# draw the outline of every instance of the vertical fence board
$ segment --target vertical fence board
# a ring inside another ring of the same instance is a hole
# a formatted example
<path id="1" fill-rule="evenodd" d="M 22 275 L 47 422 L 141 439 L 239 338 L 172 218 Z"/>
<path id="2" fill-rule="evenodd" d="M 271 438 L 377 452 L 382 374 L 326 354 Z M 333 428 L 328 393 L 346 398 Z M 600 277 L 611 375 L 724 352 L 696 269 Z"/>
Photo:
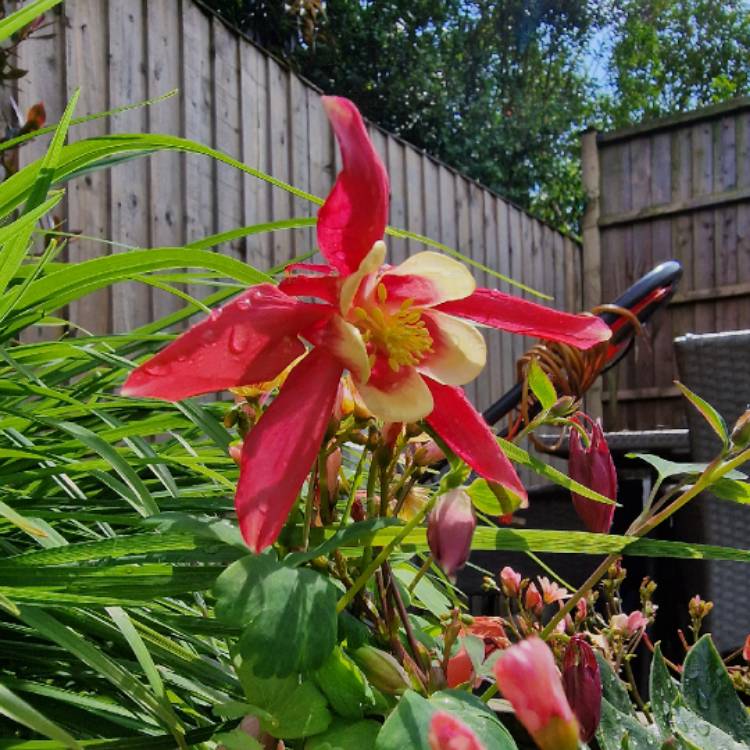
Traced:
<path id="1" fill-rule="evenodd" d="M 456 200 L 457 234 L 457 249 L 466 255 L 471 255 L 471 231 L 470 182 L 465 178 L 456 174 L 455 178 Z M 478 401 L 477 382 L 475 381 L 466 386 L 465 390 L 469 398 L 476 407 Z"/>
<path id="2" fill-rule="evenodd" d="M 245 164 L 266 174 L 270 171 L 269 161 L 270 147 L 270 130 L 268 126 L 268 87 L 266 58 L 252 45 L 243 42 L 240 46 L 241 116 L 242 157 Z M 245 174 L 243 180 L 244 225 L 248 226 L 268 221 L 271 216 L 271 186 L 261 179 Z M 271 267 L 271 236 L 267 233 L 250 235 L 246 241 L 246 259 L 249 264 L 263 271 Z"/>
<path id="3" fill-rule="evenodd" d="M 423 173 L 423 193 L 422 197 L 424 209 L 424 233 L 432 239 L 441 241 L 439 190 L 439 175 L 440 169 L 439 165 L 427 156 L 423 155 L 421 160 Z"/>
<path id="4" fill-rule="evenodd" d="M 422 162 L 424 158 L 414 147 L 406 146 L 405 151 L 406 227 L 409 231 L 425 235 L 425 215 Z M 407 243 L 407 253 L 411 255 L 425 249 L 421 242 L 410 240 Z"/>
<path id="5" fill-rule="evenodd" d="M 509 205 L 498 198 L 496 204 L 497 250 L 497 261 L 491 266 L 507 277 L 511 277 L 510 258 L 509 221 Z M 515 381 L 515 374 L 512 344 L 513 335 L 507 332 L 497 332 L 500 344 L 501 370 L 500 386 L 494 395 L 495 399 L 510 389 Z M 491 287 L 500 289 L 503 293 L 512 293 L 511 287 L 507 282 L 492 278 Z"/>
<path id="6" fill-rule="evenodd" d="M 107 4 L 98 3 L 87 9 L 81 2 L 63 4 L 65 19 L 65 51 L 67 71 L 66 98 L 70 97 L 76 87 L 81 86 L 78 110 L 81 114 L 108 110 L 108 84 L 106 78 L 108 67 L 108 48 L 107 35 L 102 30 L 107 28 Z M 109 171 L 96 171 L 68 183 L 68 230 L 106 239 L 111 237 L 109 198 Z M 86 296 L 69 304 L 70 321 L 94 333 L 103 333 L 111 330 L 111 290 L 105 289 Z M 91 239 L 71 240 L 68 249 L 69 261 L 77 262 L 107 254 L 108 247 Z M 71 133 L 72 140 L 107 134 L 109 125 L 104 118 L 76 126 Z"/>
<path id="7" fill-rule="evenodd" d="M 189 0 L 183 0 L 181 20 L 182 38 L 181 56 L 184 68 L 183 81 L 184 134 L 186 138 L 210 145 L 214 142 L 212 129 L 213 93 L 211 82 L 212 74 L 210 60 L 210 23 L 204 12 Z M 183 196 L 185 219 L 185 235 L 188 242 L 199 240 L 214 232 L 215 163 L 206 157 L 190 154 L 185 156 L 185 182 Z M 200 298 L 206 295 L 205 287 L 197 284 L 190 284 L 187 289 L 192 295 Z"/>
<path id="8" fill-rule="evenodd" d="M 289 103 L 290 73 L 274 60 L 268 58 L 268 80 L 270 147 L 270 172 L 273 177 L 288 183 L 291 177 L 290 158 L 290 120 Z M 272 237 L 272 266 L 288 262 L 293 256 L 290 232 L 273 232 Z M 292 214 L 292 202 L 291 195 L 281 188 L 273 187 L 271 191 L 271 218 L 275 220 L 289 218 Z"/>
<path id="9" fill-rule="evenodd" d="M 149 191 L 150 241 L 153 246 L 181 245 L 184 241 L 184 222 L 182 198 L 184 156 L 174 152 L 162 152 L 154 155 L 148 160 Z M 179 46 L 173 42 L 174 32 L 180 28 L 180 9 L 178 3 L 159 3 L 150 5 L 146 27 L 146 40 L 148 67 L 147 77 L 148 97 L 153 98 L 182 85 Z M 182 125 L 180 96 L 178 94 L 148 110 L 149 130 L 155 133 L 181 135 Z M 152 289 L 154 317 L 162 317 L 180 308 L 184 302 L 173 295 L 158 289 Z"/>
<path id="10" fill-rule="evenodd" d="M 145 54 L 145 30 L 142 0 L 122 0 L 109 5 L 109 106 L 140 102 L 147 97 Z M 130 246 L 147 247 L 149 243 L 149 214 L 148 165 L 144 159 L 135 159 L 111 168 L 111 239 Z M 150 286 L 140 283 L 117 284 L 112 290 L 112 322 L 114 331 L 129 331 L 150 321 L 152 317 Z M 147 128 L 145 109 L 140 108 L 125 112 L 112 119 L 110 127 L 112 132 L 144 132 Z M 115 246 L 114 252 L 126 251 Z"/>
<path id="11" fill-rule="evenodd" d="M 407 217 L 406 212 L 405 156 L 405 147 L 401 142 L 393 138 L 388 138 L 386 147 L 387 159 L 385 163 L 389 174 L 391 195 L 390 216 L 390 224 L 399 229 L 405 229 Z M 390 262 L 396 265 L 407 257 L 409 250 L 406 240 L 389 237 L 389 254 Z"/>
<path id="12" fill-rule="evenodd" d="M 484 400 L 481 408 L 486 408 L 505 392 L 502 364 L 502 349 L 501 332 L 490 328 L 484 330 L 485 339 L 487 344 L 487 365 L 484 386 Z M 486 192 L 483 196 L 483 215 L 484 235 L 483 240 L 484 250 L 482 261 L 489 268 L 497 269 L 499 265 L 498 238 L 498 221 L 497 199 Z M 496 278 L 485 273 L 483 286 L 490 288 L 495 287 Z"/>
<path id="13" fill-rule="evenodd" d="M 290 119 L 291 143 L 291 174 L 290 181 L 295 187 L 308 191 L 310 190 L 310 132 L 309 123 L 308 100 L 305 87 L 298 77 L 293 75 L 290 80 L 290 93 L 291 115 Z M 312 234 L 308 229 L 295 230 L 291 233 L 292 255 L 294 257 L 308 251 L 312 246 L 311 242 Z M 309 201 L 293 197 L 292 204 L 292 217 L 306 217 L 311 215 L 315 207 Z"/>
<path id="14" fill-rule="evenodd" d="M 18 46 L 17 67 L 30 72 L 17 82 L 16 100 L 23 117 L 32 106 L 40 101 L 44 104 L 48 123 L 58 121 L 67 103 L 65 86 L 60 83 L 65 81 L 65 70 L 61 68 L 61 60 L 64 60 L 65 31 L 62 12 L 59 7 L 46 13 L 47 28 L 41 31 L 41 37 L 33 37 Z M 42 157 L 46 152 L 51 136 L 30 141 L 17 150 L 19 167 L 22 168 Z M 22 341 L 29 343 L 57 338 L 62 330 L 56 326 L 34 326 L 24 330 L 21 335 Z M 65 212 L 65 198 L 54 213 L 61 219 Z M 40 253 L 44 250 L 42 241 L 35 241 L 35 252 Z M 43 220 L 43 224 L 51 228 L 56 221 L 51 218 Z M 75 116 L 83 115 L 82 104 L 80 100 Z M 66 232 L 70 227 L 63 225 L 58 228 Z M 13 95 L 12 86 L 7 95 Z M 3 95 L 4 105 L 7 97 Z"/>
<path id="15" fill-rule="evenodd" d="M 239 45 L 237 37 L 215 16 L 211 21 L 213 61 L 213 105 L 215 144 L 219 150 L 236 159 L 242 156 L 240 89 Z M 216 163 L 216 232 L 225 232 L 241 226 L 243 210 L 243 181 L 241 172 L 228 164 Z M 240 239 L 221 244 L 216 250 L 240 259 L 245 259 L 244 242 Z"/>

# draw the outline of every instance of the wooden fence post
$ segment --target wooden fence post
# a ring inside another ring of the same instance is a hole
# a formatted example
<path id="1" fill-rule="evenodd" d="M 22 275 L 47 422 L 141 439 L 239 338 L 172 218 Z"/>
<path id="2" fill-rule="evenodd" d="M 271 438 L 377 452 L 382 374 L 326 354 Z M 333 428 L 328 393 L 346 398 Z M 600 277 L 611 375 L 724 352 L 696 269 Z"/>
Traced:
<path id="1" fill-rule="evenodd" d="M 582 223 L 583 246 L 582 261 L 582 283 L 584 308 L 589 309 L 601 303 L 601 258 L 600 234 L 598 224 L 600 213 L 600 169 L 597 145 L 597 131 L 588 129 L 582 136 L 582 172 L 584 189 L 586 197 L 586 206 Z M 586 410 L 593 417 L 602 417 L 602 384 L 600 378 L 589 390 L 586 397 Z"/>

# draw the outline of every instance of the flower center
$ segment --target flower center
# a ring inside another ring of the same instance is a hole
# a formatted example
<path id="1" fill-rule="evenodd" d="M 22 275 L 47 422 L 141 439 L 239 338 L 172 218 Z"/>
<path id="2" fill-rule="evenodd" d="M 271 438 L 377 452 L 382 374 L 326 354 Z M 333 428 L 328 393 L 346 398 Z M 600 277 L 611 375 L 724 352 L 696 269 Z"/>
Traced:
<path id="1" fill-rule="evenodd" d="M 390 309 L 386 308 L 387 291 L 383 283 L 377 285 L 377 303 L 370 307 L 357 306 L 352 310 L 353 322 L 360 331 L 370 356 L 371 365 L 374 365 L 376 351 L 386 355 L 390 368 L 395 372 L 402 366 L 413 366 L 419 363 L 427 353 L 432 351 L 432 339 L 418 309 L 413 308 L 413 299 L 404 300 L 398 308 Z"/>

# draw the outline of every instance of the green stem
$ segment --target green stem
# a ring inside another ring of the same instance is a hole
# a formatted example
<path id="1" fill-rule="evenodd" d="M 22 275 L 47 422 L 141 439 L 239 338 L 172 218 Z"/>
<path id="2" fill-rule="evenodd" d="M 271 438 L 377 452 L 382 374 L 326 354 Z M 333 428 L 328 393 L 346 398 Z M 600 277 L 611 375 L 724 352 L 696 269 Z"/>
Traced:
<path id="1" fill-rule="evenodd" d="M 429 569 L 433 561 L 432 555 L 428 554 L 425 560 L 409 584 L 407 590 L 410 595 L 413 593 L 417 584 Z"/>
<path id="2" fill-rule="evenodd" d="M 428 502 L 400 531 L 390 542 L 383 547 L 375 558 L 371 560 L 361 575 L 357 578 L 352 586 L 339 600 L 337 604 L 337 613 L 342 612 L 351 602 L 357 594 L 367 583 L 370 578 L 383 562 L 387 560 L 392 551 L 420 524 L 432 508 L 438 496 L 434 495 Z"/>
<path id="3" fill-rule="evenodd" d="M 314 468 L 309 477 L 308 492 L 306 500 L 303 533 L 303 547 L 304 551 L 307 551 L 309 547 L 309 541 L 312 519 L 313 505 L 315 486 L 315 481 L 316 469 Z"/>
<path id="4" fill-rule="evenodd" d="M 646 521 L 640 524 L 636 521 L 633 526 L 627 532 L 629 536 L 640 537 L 644 536 L 683 507 L 691 500 L 727 473 L 750 460 L 750 449 L 747 449 L 731 460 L 721 464 L 721 457 L 716 459 L 707 466 L 694 485 L 686 490 L 669 505 Z M 579 600 L 598 583 L 610 567 L 620 556 L 621 551 L 609 555 L 596 569 L 566 603 L 547 624 L 541 633 L 541 637 L 546 640 L 560 621 L 573 610 Z"/>

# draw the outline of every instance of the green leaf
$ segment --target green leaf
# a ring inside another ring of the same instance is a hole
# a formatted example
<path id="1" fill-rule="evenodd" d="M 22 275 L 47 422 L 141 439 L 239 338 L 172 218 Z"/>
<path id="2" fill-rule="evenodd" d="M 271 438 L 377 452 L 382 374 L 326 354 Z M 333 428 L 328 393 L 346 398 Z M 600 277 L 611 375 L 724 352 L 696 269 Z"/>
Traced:
<path id="1" fill-rule="evenodd" d="M 491 488 L 486 480 L 479 478 L 471 483 L 466 489 L 476 509 L 482 513 L 491 516 L 498 516 L 503 515 L 504 510 L 498 498 Z"/>
<path id="2" fill-rule="evenodd" d="M 726 449 L 729 445 L 729 432 L 724 419 L 715 408 L 684 385 L 678 381 L 674 381 L 675 384 L 682 393 L 701 414 L 713 430 L 721 440 Z"/>
<path id="3" fill-rule="evenodd" d="M 661 750 L 662 746 L 661 740 L 652 729 L 641 724 L 635 716 L 623 713 L 614 707 L 607 699 L 603 698 L 600 724 L 596 734 L 597 739 L 602 750 Z"/>
<path id="4" fill-rule="evenodd" d="M 653 653 L 650 676 L 650 699 L 652 712 L 655 722 L 665 737 L 672 733 L 672 718 L 675 708 L 683 702 L 679 690 L 679 683 L 671 677 L 662 653 L 660 644 L 657 643 Z"/>
<path id="5" fill-rule="evenodd" d="M 673 727 L 675 735 L 684 742 L 686 750 L 747 750 L 749 744 L 738 742 L 730 735 L 706 721 L 695 713 L 683 706 L 678 706 L 674 712 Z"/>
<path id="6" fill-rule="evenodd" d="M 21 29 L 28 25 L 45 12 L 61 2 L 63 0 L 34 0 L 34 1 L 16 11 L 0 21 L 0 42 L 4 41 Z"/>
<path id="7" fill-rule="evenodd" d="M 689 462 L 674 462 L 653 454 L 632 452 L 625 455 L 628 458 L 637 458 L 647 462 L 656 470 L 660 481 L 671 476 L 688 475 L 698 475 L 704 472 L 708 465 L 707 463 Z M 725 473 L 725 477 L 737 480 L 745 479 L 746 475 L 742 472 L 735 470 Z"/>
<path id="8" fill-rule="evenodd" d="M 340 647 L 336 646 L 324 663 L 314 674 L 314 679 L 319 688 L 325 695 L 334 711 L 341 716 L 350 719 L 361 719 L 374 705 L 374 695 L 364 674 L 356 664 Z"/>
<path id="9" fill-rule="evenodd" d="M 413 593 L 417 600 L 416 604 L 426 609 L 435 616 L 439 617 L 451 609 L 452 603 L 448 597 L 434 585 L 432 581 L 425 575 L 415 585 Z M 397 578 L 407 587 L 411 584 L 417 573 L 417 569 L 409 563 L 401 563 L 393 566 L 393 571 Z"/>
<path id="10" fill-rule="evenodd" d="M 630 715 L 634 715 L 635 710 L 625 684 L 614 671 L 610 663 L 596 650 L 595 654 L 600 671 L 603 697 L 617 710 L 624 714 Z"/>
<path id="11" fill-rule="evenodd" d="M 76 89 L 70 99 L 53 135 L 49 146 L 42 160 L 36 180 L 29 194 L 25 208 L 25 213 L 42 204 L 47 195 L 57 166 L 59 161 L 61 152 L 70 124 L 71 119 L 80 95 L 80 89 Z"/>
<path id="12" fill-rule="evenodd" d="M 352 723 L 337 718 L 326 731 L 307 740 L 304 746 L 304 750 L 374 750 L 376 738 L 381 726 L 378 722 L 370 720 L 359 721 Z"/>
<path id="13" fill-rule="evenodd" d="M 212 739 L 228 750 L 263 750 L 263 745 L 257 740 L 238 727 L 228 732 L 222 732 L 214 735 Z"/>
<path id="14" fill-rule="evenodd" d="M 729 478 L 724 477 L 710 485 L 710 490 L 712 494 L 721 499 L 743 504 L 750 504 L 750 483 Z"/>
<path id="15" fill-rule="evenodd" d="M 216 613 L 220 620 L 244 627 L 239 646 L 243 659 L 252 664 L 256 674 L 262 677 L 281 677 L 320 668 L 336 645 L 337 625 L 336 607 L 337 589 L 325 576 L 306 568 L 291 568 L 277 562 L 269 555 L 247 557 L 233 563 L 217 580 L 214 590 L 217 598 Z"/>
<path id="16" fill-rule="evenodd" d="M 684 661 L 681 684 L 686 706 L 708 722 L 728 733 L 739 742 L 750 743 L 750 718 L 737 694 L 724 664 L 709 635 L 707 634 L 700 638 L 690 651 Z"/>
<path id="17" fill-rule="evenodd" d="M 527 467 L 536 473 L 555 483 L 587 498 L 610 505 L 615 503 L 610 499 L 573 480 L 562 472 L 548 465 L 513 443 L 499 437 L 497 439 L 503 451 L 511 461 Z"/>
<path id="18" fill-rule="evenodd" d="M 428 700 L 412 691 L 406 691 L 384 723 L 378 735 L 375 746 L 376 750 L 430 750 L 428 739 L 429 725 L 433 714 L 437 711 L 445 711 L 455 716 L 472 729 L 486 748 L 494 750 L 517 750 L 516 744 L 505 728 L 490 710 L 477 698 L 463 691 L 457 690 L 447 690 L 436 693 Z"/>
<path id="19" fill-rule="evenodd" d="M 81 750 L 81 745 L 69 734 L 55 723 L 51 721 L 29 704 L 6 687 L 0 683 L 0 713 L 20 724 L 27 727 L 33 731 L 56 740 L 61 743 L 64 748 L 71 748 L 75 750 Z"/>
<path id="20" fill-rule="evenodd" d="M 535 358 L 531 358 L 527 374 L 528 384 L 533 393 L 541 405 L 544 410 L 550 409 L 555 403 L 557 399 L 557 395 L 554 386 Z"/>
<path id="21" fill-rule="evenodd" d="M 251 705 L 260 709 L 259 718 L 263 729 L 274 737 L 284 739 L 294 739 L 315 735 L 327 730 L 332 718 L 325 698 L 312 682 L 299 679 L 297 675 L 281 678 L 262 678 L 253 672 L 249 663 L 243 663 L 238 670 L 238 674 L 248 700 Z"/>

